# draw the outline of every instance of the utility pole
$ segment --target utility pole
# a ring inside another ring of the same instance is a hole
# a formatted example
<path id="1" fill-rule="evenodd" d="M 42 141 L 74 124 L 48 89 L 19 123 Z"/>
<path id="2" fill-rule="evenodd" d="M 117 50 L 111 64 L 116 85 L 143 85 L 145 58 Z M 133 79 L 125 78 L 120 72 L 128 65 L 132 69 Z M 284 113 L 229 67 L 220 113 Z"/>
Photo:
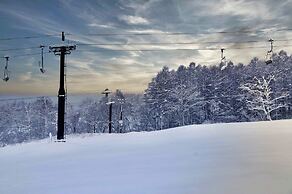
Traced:
<path id="1" fill-rule="evenodd" d="M 57 140 L 63 140 L 64 138 L 65 118 L 65 97 L 66 97 L 64 81 L 65 73 L 64 75 L 65 63 L 65 55 L 71 54 L 71 51 L 76 49 L 76 45 L 68 46 L 70 45 L 66 46 L 59 46 L 49 47 L 50 51 L 54 52 L 55 55 L 59 55 L 60 57 L 60 82 L 58 94 L 58 125 L 57 136 Z M 65 41 L 65 36 L 63 31 L 62 34 L 62 41 Z"/>

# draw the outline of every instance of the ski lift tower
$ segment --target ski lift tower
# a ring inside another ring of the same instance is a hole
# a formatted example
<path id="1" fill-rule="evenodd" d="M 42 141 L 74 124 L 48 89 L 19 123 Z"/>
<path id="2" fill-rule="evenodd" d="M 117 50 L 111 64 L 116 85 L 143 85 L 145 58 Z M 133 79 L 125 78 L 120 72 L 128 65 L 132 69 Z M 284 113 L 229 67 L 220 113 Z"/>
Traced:
<path id="1" fill-rule="evenodd" d="M 59 55 L 60 57 L 60 82 L 58 94 L 58 124 L 57 137 L 57 141 L 61 141 L 64 140 L 65 117 L 65 96 L 66 98 L 65 86 L 64 81 L 65 83 L 65 72 L 64 74 L 65 66 L 65 55 L 71 54 L 71 51 L 76 49 L 76 45 L 63 45 L 61 46 L 57 46 L 49 47 L 50 51 L 52 51 L 55 55 Z M 63 31 L 62 34 L 62 41 L 65 41 L 65 36 Z"/>
<path id="2" fill-rule="evenodd" d="M 107 88 L 101 93 L 104 94 L 107 99 L 107 103 L 105 104 L 109 105 L 109 116 L 108 125 L 108 129 L 109 133 L 112 133 L 112 104 L 116 102 L 111 101 L 110 97 L 109 99 L 109 94 L 112 92 Z"/>

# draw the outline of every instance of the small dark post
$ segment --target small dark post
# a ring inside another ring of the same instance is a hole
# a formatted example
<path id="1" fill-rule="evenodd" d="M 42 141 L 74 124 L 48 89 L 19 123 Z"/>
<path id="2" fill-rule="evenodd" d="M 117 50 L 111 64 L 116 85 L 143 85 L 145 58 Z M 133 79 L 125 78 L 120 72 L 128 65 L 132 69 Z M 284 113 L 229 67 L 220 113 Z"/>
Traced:
<path id="1" fill-rule="evenodd" d="M 124 102 L 124 99 L 118 99 L 120 103 L 120 109 L 119 122 L 118 120 L 119 124 L 119 133 L 122 133 L 123 131 L 123 107 L 122 106 Z"/>
<path id="2" fill-rule="evenodd" d="M 123 113 L 122 106 L 121 104 L 120 116 L 119 120 L 120 128 L 119 132 L 122 133 L 123 131 Z"/>
<path id="3" fill-rule="evenodd" d="M 109 106 L 109 133 L 112 133 L 112 104 L 114 103 L 110 102 L 108 103 L 110 103 Z"/>

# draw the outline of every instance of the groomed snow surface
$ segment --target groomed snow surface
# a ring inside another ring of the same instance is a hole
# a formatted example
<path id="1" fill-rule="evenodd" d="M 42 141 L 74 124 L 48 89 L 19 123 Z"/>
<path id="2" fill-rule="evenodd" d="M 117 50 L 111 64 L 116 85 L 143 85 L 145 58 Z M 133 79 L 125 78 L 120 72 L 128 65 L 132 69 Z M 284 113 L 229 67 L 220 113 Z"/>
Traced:
<path id="1" fill-rule="evenodd" d="M 0 194 L 7 194 L 292 194 L 292 120 L 268 122 L 188 126 L 155 132 L 146 132 L 122 134 L 102 134 L 71 136 L 67 136 L 67 143 L 51 143 L 48 139 L 25 144 L 9 146 L 0 149 Z"/>

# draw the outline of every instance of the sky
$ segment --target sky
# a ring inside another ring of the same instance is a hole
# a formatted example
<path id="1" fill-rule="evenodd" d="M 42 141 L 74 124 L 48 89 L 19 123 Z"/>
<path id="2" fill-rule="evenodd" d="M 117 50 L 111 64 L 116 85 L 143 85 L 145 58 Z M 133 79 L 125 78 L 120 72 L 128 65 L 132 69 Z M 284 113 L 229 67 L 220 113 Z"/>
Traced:
<path id="1" fill-rule="evenodd" d="M 220 60 L 220 48 L 226 48 L 225 53 L 226 58 L 236 64 L 241 63 L 247 64 L 253 57 L 264 58 L 269 46 L 268 39 L 272 37 L 275 41 L 275 52 L 282 50 L 292 53 L 292 42 L 289 38 L 292 34 L 292 30 L 281 30 L 285 29 L 292 29 L 292 0 L 186 0 L 61 0 L 0 0 L 0 63 L 0 67 L 2 72 L 5 64 L 4 56 L 10 56 L 9 61 L 10 80 L 6 82 L 0 82 L 0 95 L 57 95 L 59 80 L 59 57 L 49 52 L 48 46 L 63 45 L 77 45 L 76 49 L 71 54 L 66 56 L 68 93 L 75 94 L 101 93 L 105 88 L 118 89 L 130 93 L 141 93 L 146 89 L 147 85 L 163 66 L 168 66 L 172 69 L 176 69 L 180 65 L 188 65 L 192 62 L 204 65 L 218 64 Z M 41 59 L 39 45 L 45 45 L 44 65 L 46 70 L 45 74 L 40 73 L 38 62 Z M 26 37 L 28 36 L 42 36 L 38 38 L 23 38 L 8 40 L 3 39 L 13 37 Z M 195 44 L 169 44 L 155 45 L 149 43 L 185 43 L 190 42 Z M 66 42 L 61 42 L 61 31 L 66 32 Z M 3 50 L 28 47 L 36 47 L 31 49 L 26 49 L 3 51 Z M 233 49 L 238 47 L 262 47 L 258 48 Z M 255 40 L 260 42 L 248 43 L 237 43 Z M 133 43 L 147 43 L 143 45 L 133 45 Z M 183 34 L 167 35 L 171 33 L 187 33 Z M 188 50 L 172 50 L 174 49 L 190 49 Z M 219 32 L 234 32 L 232 33 L 217 33 Z M 42 35 L 55 35 L 47 37 Z M 144 51 L 151 49 L 156 51 Z"/>

